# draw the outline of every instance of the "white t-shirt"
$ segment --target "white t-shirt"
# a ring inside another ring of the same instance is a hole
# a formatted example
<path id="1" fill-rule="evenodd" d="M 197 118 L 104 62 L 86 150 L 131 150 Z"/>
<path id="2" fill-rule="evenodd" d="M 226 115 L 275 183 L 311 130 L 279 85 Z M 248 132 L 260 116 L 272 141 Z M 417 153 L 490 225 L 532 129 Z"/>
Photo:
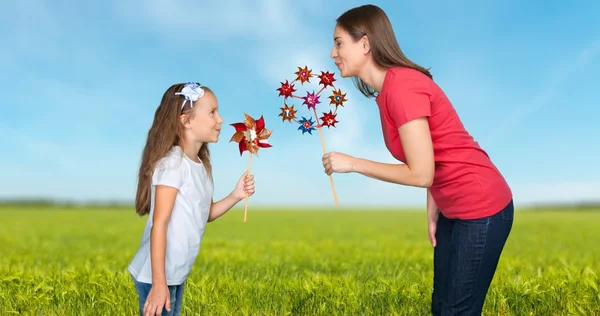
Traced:
<path id="1" fill-rule="evenodd" d="M 150 246 L 150 235 L 152 226 L 155 200 L 155 185 L 164 185 L 174 187 L 179 190 L 172 211 L 168 225 L 166 236 L 165 263 L 165 272 L 167 285 L 175 285 L 182 284 L 186 279 L 196 259 L 199 252 L 210 210 L 214 187 L 203 164 L 195 162 L 185 155 L 180 147 L 174 146 L 165 157 L 158 162 L 153 174 L 151 192 L 151 207 L 143 234 L 140 246 L 129 266 L 128 270 L 137 281 L 147 283 L 152 283 L 152 276 Z"/>

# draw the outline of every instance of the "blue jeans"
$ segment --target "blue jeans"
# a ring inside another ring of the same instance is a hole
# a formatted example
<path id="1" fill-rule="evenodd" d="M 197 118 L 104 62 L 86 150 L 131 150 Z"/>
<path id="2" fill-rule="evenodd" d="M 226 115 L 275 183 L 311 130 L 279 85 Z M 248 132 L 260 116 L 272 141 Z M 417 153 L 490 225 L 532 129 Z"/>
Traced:
<path id="1" fill-rule="evenodd" d="M 447 219 L 440 212 L 436 232 L 436 240 L 437 244 L 434 251 L 434 277 L 431 309 L 433 315 L 481 315 L 486 295 L 494 275 L 503 249 L 512 227 L 514 212 L 514 207 L 512 199 L 508 205 L 493 216 L 471 220 Z"/>
<path id="2" fill-rule="evenodd" d="M 168 287 L 170 294 L 171 311 L 168 313 L 164 305 L 161 316 L 176 316 L 180 315 L 182 305 L 182 301 L 184 289 L 184 284 L 179 284 L 181 285 L 169 286 Z M 143 316 L 143 310 L 146 299 L 152 287 L 152 284 L 145 283 L 139 282 L 134 279 L 135 288 L 139 298 L 139 311 L 141 316 Z"/>

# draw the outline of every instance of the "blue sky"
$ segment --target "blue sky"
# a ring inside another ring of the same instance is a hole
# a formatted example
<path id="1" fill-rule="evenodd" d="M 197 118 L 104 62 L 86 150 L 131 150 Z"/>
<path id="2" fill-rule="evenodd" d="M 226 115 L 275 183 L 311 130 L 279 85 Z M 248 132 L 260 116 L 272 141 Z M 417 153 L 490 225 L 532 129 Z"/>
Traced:
<path id="1" fill-rule="evenodd" d="M 346 106 L 339 111 L 339 128 L 324 131 L 327 149 L 384 162 L 394 162 L 384 146 L 375 102 L 360 95 L 350 80 L 340 78 L 330 56 L 335 17 L 362 1 L 331 1 L 324 7 L 317 1 L 257 1 L 255 8 L 240 1 L 219 0 L 208 5 L 195 1 L 172 0 L 79 2 L 28 0 L 6 2 L 0 14 L 0 93 L 0 134 L 1 198 L 42 197 L 74 200 L 132 200 L 135 192 L 136 175 L 142 147 L 155 109 L 165 89 L 174 82 L 198 81 L 215 89 L 226 124 L 241 121 L 245 112 L 256 117 L 264 115 L 267 127 L 274 130 L 271 142 L 275 147 L 262 150 L 251 166 L 257 182 L 257 191 L 250 205 L 334 205 L 330 184 L 321 164 L 322 149 L 318 134 L 304 135 L 277 116 L 282 102 L 275 90 L 281 81 L 292 79 L 297 66 L 308 65 L 314 72 L 335 70 L 338 86 L 347 93 Z M 413 60 L 431 69 L 437 83 L 446 91 L 470 133 L 479 141 L 505 175 L 513 189 L 517 203 L 572 201 L 595 198 L 600 190 L 600 170 L 597 166 L 599 127 L 593 126 L 600 115 L 597 93 L 600 82 L 600 22 L 596 17 L 600 4 L 591 1 L 570 5 L 565 2 L 480 1 L 447 3 L 440 1 L 373 1 L 388 13 L 403 51 Z M 356 174 L 335 175 L 334 180 L 341 205 L 424 206 L 425 190 L 379 182 Z M 235 143 L 227 143 L 234 129 L 225 125 L 220 142 L 211 146 L 216 179 L 215 199 L 228 194 L 247 167 L 247 156 L 240 157 Z"/>

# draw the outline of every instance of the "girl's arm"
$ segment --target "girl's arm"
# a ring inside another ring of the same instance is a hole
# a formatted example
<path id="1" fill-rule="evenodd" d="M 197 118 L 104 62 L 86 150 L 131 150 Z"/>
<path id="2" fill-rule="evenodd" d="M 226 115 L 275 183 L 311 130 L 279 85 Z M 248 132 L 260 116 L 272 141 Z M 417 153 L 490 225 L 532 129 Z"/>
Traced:
<path id="1" fill-rule="evenodd" d="M 228 196 L 221 200 L 215 203 L 212 201 L 210 211 L 208 222 L 212 222 L 230 210 L 234 206 L 241 201 L 241 198 L 234 197 L 233 194 L 229 194 Z"/>
<path id="2" fill-rule="evenodd" d="M 215 203 L 211 199 L 211 206 L 209 215 L 208 222 L 212 222 L 227 212 L 240 201 L 245 198 L 247 193 L 249 197 L 253 195 L 255 190 L 254 185 L 254 176 L 244 173 L 240 178 L 237 183 L 235 188 L 228 196 L 221 200 Z"/>
<path id="3" fill-rule="evenodd" d="M 404 185 L 427 188 L 432 185 L 435 165 L 434 162 L 433 147 L 427 118 L 423 117 L 407 122 L 398 128 L 403 148 L 406 158 L 406 164 L 391 164 L 375 162 L 364 159 L 355 158 L 352 164 L 353 171 L 372 178 L 383 181 Z"/>
<path id="4" fill-rule="evenodd" d="M 168 225 L 178 190 L 173 187 L 160 185 L 156 185 L 156 197 L 153 218 L 153 225 L 151 231 L 151 255 L 152 277 L 152 282 L 153 286 L 166 286 L 165 267 L 166 236 Z"/>

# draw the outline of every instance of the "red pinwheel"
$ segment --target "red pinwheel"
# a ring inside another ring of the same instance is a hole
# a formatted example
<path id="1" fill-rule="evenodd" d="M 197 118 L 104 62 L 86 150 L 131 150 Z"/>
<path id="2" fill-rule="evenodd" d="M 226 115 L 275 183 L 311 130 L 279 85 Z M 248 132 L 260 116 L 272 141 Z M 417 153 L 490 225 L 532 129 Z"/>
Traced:
<path id="1" fill-rule="evenodd" d="M 336 119 L 336 114 L 332 113 L 331 109 L 329 112 L 330 113 L 323 112 L 324 115 L 321 117 L 319 118 L 322 120 L 323 124 L 321 125 L 326 126 L 329 128 L 332 127 L 335 127 L 335 124 L 339 122 Z"/>
<path id="2" fill-rule="evenodd" d="M 251 154 L 257 154 L 259 149 L 272 147 L 272 145 L 268 143 L 267 139 L 271 136 L 272 130 L 265 129 L 265 123 L 262 115 L 258 120 L 255 120 L 247 114 L 245 114 L 245 121 L 231 124 L 235 128 L 236 132 L 229 141 L 234 141 L 239 143 L 239 151 L 241 156 L 246 149 Z"/>
<path id="3" fill-rule="evenodd" d="M 328 86 L 332 86 L 333 88 L 333 82 L 336 81 L 336 80 L 333 73 L 325 72 L 321 71 L 321 75 L 319 75 L 320 82 L 318 83 L 323 85 L 323 88 L 326 88 Z"/>
<path id="4" fill-rule="evenodd" d="M 294 91 L 295 92 L 296 90 L 293 84 L 288 83 L 288 80 L 286 80 L 284 84 L 284 82 L 281 82 L 281 87 L 276 90 L 279 91 L 279 96 L 284 96 L 285 98 L 292 97 Z"/>
<path id="5" fill-rule="evenodd" d="M 230 142 L 234 141 L 239 143 L 239 147 L 240 157 L 244 151 L 249 151 L 248 160 L 248 168 L 247 175 L 250 175 L 251 165 L 251 159 L 253 154 L 258 156 L 258 152 L 260 148 L 268 148 L 273 146 L 266 140 L 271 136 L 272 130 L 265 129 L 265 124 L 263 116 L 256 120 L 247 114 L 245 113 L 245 121 L 231 124 L 235 129 L 235 134 L 231 137 Z M 245 223 L 247 219 L 248 195 L 246 195 L 244 218 Z"/>

